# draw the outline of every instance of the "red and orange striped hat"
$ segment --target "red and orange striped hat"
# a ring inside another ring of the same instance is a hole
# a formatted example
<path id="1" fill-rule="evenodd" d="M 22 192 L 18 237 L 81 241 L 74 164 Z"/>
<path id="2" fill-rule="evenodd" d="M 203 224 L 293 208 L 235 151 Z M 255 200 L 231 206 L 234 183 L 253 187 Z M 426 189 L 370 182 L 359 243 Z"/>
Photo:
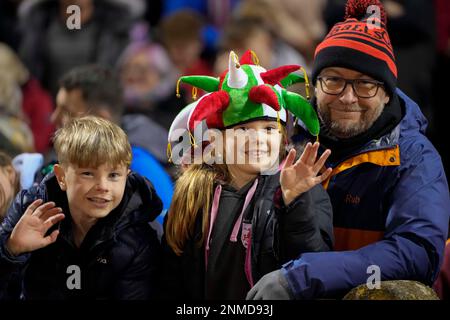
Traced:
<path id="1" fill-rule="evenodd" d="M 346 6 L 345 21 L 335 24 L 323 41 L 317 46 L 314 58 L 312 76 L 314 84 L 321 70 L 328 67 L 342 67 L 351 69 L 365 74 L 385 83 L 385 88 L 391 96 L 395 90 L 397 78 L 397 69 L 393 49 L 386 28 L 387 19 L 385 11 L 383 6 L 379 0 L 348 0 Z"/>

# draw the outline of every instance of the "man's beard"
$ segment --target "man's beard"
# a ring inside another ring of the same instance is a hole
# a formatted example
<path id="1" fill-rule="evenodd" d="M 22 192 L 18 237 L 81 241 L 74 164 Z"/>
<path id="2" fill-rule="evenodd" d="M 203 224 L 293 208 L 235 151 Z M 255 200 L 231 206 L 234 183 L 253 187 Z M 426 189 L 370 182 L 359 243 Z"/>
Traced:
<path id="1" fill-rule="evenodd" d="M 317 101 L 318 110 L 318 114 L 320 119 L 332 135 L 338 138 L 350 138 L 358 135 L 368 130 L 380 116 L 384 108 L 384 103 L 374 109 L 364 109 L 357 105 L 351 105 L 339 108 L 344 111 L 357 111 L 364 110 L 366 111 L 361 113 L 361 118 L 358 123 L 345 124 L 338 121 L 333 121 L 331 118 L 331 113 L 329 105 L 322 105 Z"/>

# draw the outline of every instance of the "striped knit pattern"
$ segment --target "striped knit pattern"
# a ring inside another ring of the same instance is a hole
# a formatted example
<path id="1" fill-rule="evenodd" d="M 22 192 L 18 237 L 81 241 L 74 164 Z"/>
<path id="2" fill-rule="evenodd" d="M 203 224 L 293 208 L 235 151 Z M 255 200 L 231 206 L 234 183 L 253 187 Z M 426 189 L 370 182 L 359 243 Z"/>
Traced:
<path id="1" fill-rule="evenodd" d="M 353 5 L 357 0 L 347 2 L 347 19 L 343 22 L 337 23 L 331 30 L 323 41 L 316 47 L 312 76 L 314 83 L 322 69 L 329 67 L 343 67 L 358 71 L 385 83 L 386 90 L 391 94 L 395 91 L 397 76 L 397 69 L 393 49 L 387 32 L 385 26 L 385 15 L 384 10 L 381 5 L 381 20 L 374 18 L 369 15 L 364 15 L 362 19 L 358 20 L 354 17 L 349 17 L 349 13 L 361 16 L 361 14 L 354 13 L 354 10 L 349 10 L 349 4 Z M 367 6 L 372 3 L 368 0 Z M 377 0 L 373 3 L 379 3 Z"/>

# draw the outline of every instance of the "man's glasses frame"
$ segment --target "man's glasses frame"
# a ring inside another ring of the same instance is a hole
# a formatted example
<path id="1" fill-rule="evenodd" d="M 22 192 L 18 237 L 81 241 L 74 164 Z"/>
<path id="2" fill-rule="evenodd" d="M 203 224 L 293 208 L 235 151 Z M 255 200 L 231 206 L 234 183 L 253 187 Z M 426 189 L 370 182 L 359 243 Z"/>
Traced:
<path id="1" fill-rule="evenodd" d="M 376 80 L 368 79 L 346 79 L 341 77 L 335 76 L 321 76 L 317 77 L 320 83 L 322 91 L 330 95 L 338 95 L 342 94 L 345 90 L 348 84 L 352 84 L 351 85 L 356 96 L 360 98 L 371 98 L 377 95 L 379 88 L 384 86 L 384 83 Z M 326 82 L 333 79 L 336 81 L 343 81 L 342 89 L 336 90 L 332 90 L 327 86 Z M 374 85 L 373 89 L 375 89 L 373 93 L 361 94 L 360 90 L 362 85 L 366 85 L 369 84 Z"/>

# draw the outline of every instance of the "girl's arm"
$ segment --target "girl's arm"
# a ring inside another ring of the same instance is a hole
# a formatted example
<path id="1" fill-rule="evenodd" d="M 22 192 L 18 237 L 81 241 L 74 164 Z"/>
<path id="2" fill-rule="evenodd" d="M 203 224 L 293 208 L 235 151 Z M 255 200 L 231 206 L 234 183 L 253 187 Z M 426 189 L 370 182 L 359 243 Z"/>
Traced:
<path id="1" fill-rule="evenodd" d="M 298 258 L 302 253 L 309 252 L 327 251 L 332 250 L 333 244 L 333 231 L 332 208 L 330 200 L 326 192 L 321 185 L 317 185 L 310 190 L 300 195 L 287 206 L 284 205 L 281 199 L 275 200 L 275 212 L 277 221 L 275 232 L 275 249 L 278 253 L 280 262 L 284 263 L 290 260 Z M 279 190 L 277 197 L 282 198 Z"/>
<path id="2" fill-rule="evenodd" d="M 332 208 L 330 200 L 326 192 L 319 183 L 327 179 L 332 169 L 327 169 L 319 176 L 319 171 L 323 169 L 326 160 L 330 154 L 329 150 L 325 151 L 317 161 L 318 142 L 313 145 L 309 142 L 300 157 L 294 164 L 295 150 L 290 151 L 281 171 L 280 178 L 281 189 L 275 202 L 277 222 L 277 228 L 275 232 L 277 242 L 275 244 L 278 249 L 280 260 L 284 262 L 288 260 L 297 258 L 302 252 L 327 251 L 332 249 L 333 236 L 332 229 Z"/>

